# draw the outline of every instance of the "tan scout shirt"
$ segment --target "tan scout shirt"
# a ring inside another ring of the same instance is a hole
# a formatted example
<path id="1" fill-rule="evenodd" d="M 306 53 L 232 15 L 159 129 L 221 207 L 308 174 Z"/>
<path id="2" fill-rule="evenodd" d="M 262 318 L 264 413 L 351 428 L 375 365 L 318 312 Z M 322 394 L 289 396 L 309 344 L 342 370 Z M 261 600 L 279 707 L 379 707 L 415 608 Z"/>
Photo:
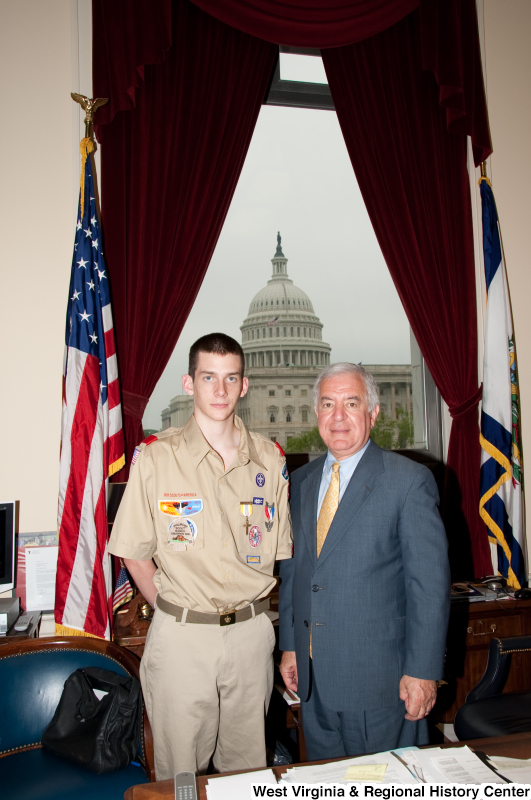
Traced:
<path id="1" fill-rule="evenodd" d="M 237 610 L 268 594 L 275 584 L 273 573 L 275 559 L 291 558 L 292 551 L 291 523 L 288 506 L 288 481 L 284 458 L 274 443 L 259 434 L 249 432 L 237 416 L 234 421 L 240 432 L 240 444 L 233 464 L 226 470 L 222 458 L 209 445 L 192 415 L 185 427 L 164 430 L 153 443 L 141 446 L 114 524 L 108 550 L 117 556 L 139 560 L 154 559 L 157 565 L 154 581 L 164 600 L 192 610 L 222 613 L 233 609 Z"/>

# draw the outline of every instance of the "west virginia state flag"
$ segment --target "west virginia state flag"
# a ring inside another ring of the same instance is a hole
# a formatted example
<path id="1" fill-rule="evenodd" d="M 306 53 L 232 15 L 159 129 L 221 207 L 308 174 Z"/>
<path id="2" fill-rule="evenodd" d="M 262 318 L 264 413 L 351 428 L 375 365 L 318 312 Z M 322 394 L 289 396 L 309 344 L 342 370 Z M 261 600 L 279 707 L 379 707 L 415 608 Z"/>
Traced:
<path id="1" fill-rule="evenodd" d="M 501 244 L 498 218 L 493 194 L 489 181 L 482 177 L 480 184 L 482 204 L 484 259 L 487 294 L 487 318 L 486 323 L 481 430 L 480 515 L 488 527 L 490 541 L 497 544 L 499 574 L 507 578 L 510 588 L 520 588 L 526 580 L 522 482 L 522 460 L 519 424 L 519 403 L 514 335 L 507 279 Z"/>

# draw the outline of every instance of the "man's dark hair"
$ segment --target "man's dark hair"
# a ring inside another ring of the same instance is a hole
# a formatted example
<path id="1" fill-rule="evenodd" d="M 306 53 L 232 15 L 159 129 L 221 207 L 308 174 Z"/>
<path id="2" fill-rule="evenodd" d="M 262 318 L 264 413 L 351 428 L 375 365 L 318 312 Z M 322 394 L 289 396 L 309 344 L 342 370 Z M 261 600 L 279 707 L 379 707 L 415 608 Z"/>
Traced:
<path id="1" fill-rule="evenodd" d="M 222 333 L 211 333 L 200 338 L 190 347 L 189 358 L 188 374 L 194 379 L 200 352 L 217 354 L 223 356 L 229 354 L 239 356 L 241 361 L 241 377 L 244 377 L 245 357 L 241 346 L 234 338 Z"/>

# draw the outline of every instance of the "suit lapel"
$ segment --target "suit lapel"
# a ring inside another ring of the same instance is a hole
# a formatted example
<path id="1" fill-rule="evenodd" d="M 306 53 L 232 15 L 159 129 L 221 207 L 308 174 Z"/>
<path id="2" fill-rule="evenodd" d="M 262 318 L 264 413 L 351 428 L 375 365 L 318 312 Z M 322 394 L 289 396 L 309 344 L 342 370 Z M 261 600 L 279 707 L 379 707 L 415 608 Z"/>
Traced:
<path id="1" fill-rule="evenodd" d="M 380 484 L 380 476 L 384 469 L 382 450 L 371 440 L 369 445 L 354 473 L 342 498 L 331 526 L 329 530 L 318 560 L 319 566 L 323 563 L 350 528 L 353 520 L 368 499 Z"/>
<path id="2" fill-rule="evenodd" d="M 311 468 L 301 483 L 300 488 L 301 517 L 303 534 L 307 545 L 312 563 L 316 562 L 316 528 L 318 497 L 323 467 L 326 456 L 314 460 Z"/>

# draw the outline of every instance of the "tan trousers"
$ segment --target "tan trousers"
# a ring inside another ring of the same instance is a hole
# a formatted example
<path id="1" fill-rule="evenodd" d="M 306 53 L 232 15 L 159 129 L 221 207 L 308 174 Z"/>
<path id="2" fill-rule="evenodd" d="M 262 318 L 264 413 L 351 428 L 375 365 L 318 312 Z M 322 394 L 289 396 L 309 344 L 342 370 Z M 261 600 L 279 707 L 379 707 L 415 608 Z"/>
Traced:
<path id="1" fill-rule="evenodd" d="M 141 663 L 140 674 L 146 707 L 153 731 L 156 775 L 157 780 L 171 779 L 177 772 L 188 771 L 204 774 L 213 755 L 214 768 L 221 772 L 263 767 L 266 763 L 264 723 L 273 685 L 273 653 L 275 638 L 273 627 L 266 614 L 226 627 L 181 622 L 157 608 L 148 633 L 145 650 Z"/>

